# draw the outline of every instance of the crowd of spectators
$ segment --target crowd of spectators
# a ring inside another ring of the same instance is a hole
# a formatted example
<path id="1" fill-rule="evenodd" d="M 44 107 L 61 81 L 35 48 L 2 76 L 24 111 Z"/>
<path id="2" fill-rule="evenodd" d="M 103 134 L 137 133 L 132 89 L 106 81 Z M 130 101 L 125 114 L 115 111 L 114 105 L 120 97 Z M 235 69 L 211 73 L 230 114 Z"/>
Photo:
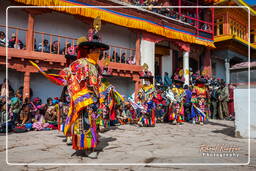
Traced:
<path id="1" fill-rule="evenodd" d="M 46 130 L 57 129 L 57 118 L 60 111 L 61 113 L 63 108 L 67 102 L 67 99 L 61 99 L 57 97 L 53 98 L 49 97 L 46 104 L 42 103 L 42 101 L 38 96 L 32 99 L 28 98 L 23 99 L 23 86 L 15 91 L 7 80 L 5 79 L 0 86 L 1 90 L 0 103 L 0 110 L 1 126 L 0 132 L 5 132 L 5 123 L 8 122 L 8 131 L 20 132 L 30 130 Z M 8 110 L 8 117 L 7 114 L 7 108 Z M 33 95 L 32 91 L 30 95 Z"/>
<path id="2" fill-rule="evenodd" d="M 127 2 L 133 5 L 140 6 L 148 6 L 146 9 L 153 12 L 160 14 L 167 17 L 187 23 L 193 26 L 196 26 L 197 24 L 195 19 L 197 18 L 195 9 L 190 8 L 186 9 L 182 8 L 180 14 L 178 8 L 154 8 L 154 6 L 178 6 L 178 1 L 166 0 L 120 0 L 126 2 Z M 209 24 L 200 22 L 199 21 L 198 26 L 199 28 L 206 31 L 211 31 L 212 29 Z M 204 9 L 198 9 L 200 10 L 199 15 L 198 17 L 202 17 L 204 14 Z M 188 4 L 184 4 L 182 5 L 189 6 Z M 202 20 L 204 19 L 198 18 Z"/>

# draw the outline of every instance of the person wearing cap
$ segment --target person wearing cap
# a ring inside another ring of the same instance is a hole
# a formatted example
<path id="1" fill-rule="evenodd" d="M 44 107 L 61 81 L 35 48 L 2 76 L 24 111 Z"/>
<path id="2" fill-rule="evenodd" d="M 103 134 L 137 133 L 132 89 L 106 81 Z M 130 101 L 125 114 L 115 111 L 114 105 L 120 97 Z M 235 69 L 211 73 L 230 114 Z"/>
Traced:
<path id="1" fill-rule="evenodd" d="M 12 33 L 11 38 L 9 41 L 8 46 L 10 48 L 23 49 L 24 47 L 24 45 L 22 41 L 21 40 L 17 40 L 16 35 L 15 33 Z"/>
<path id="2" fill-rule="evenodd" d="M 101 85 L 101 76 L 98 64 L 99 59 L 102 51 L 109 49 L 109 46 L 100 42 L 99 43 L 100 39 L 98 34 L 97 25 L 94 25 L 93 35 L 88 34 L 88 38 L 86 37 L 82 37 L 77 40 L 77 59 L 73 62 L 67 67 L 60 71 L 59 75 L 46 74 L 46 73 L 39 69 L 40 72 L 50 80 L 58 85 L 67 86 L 70 98 L 70 106 L 64 129 L 64 135 L 66 135 L 70 142 L 72 136 L 72 147 L 77 153 L 81 152 L 85 152 L 88 157 L 93 158 L 97 158 L 97 154 L 94 150 L 99 142 L 98 137 L 96 121 L 99 116 L 97 112 L 100 105 L 100 94 L 99 89 Z M 31 64 L 35 66 L 38 70 L 39 67 L 31 61 Z M 95 21 L 99 21 L 101 20 L 97 17 Z M 87 41 L 90 39 L 92 41 Z"/>

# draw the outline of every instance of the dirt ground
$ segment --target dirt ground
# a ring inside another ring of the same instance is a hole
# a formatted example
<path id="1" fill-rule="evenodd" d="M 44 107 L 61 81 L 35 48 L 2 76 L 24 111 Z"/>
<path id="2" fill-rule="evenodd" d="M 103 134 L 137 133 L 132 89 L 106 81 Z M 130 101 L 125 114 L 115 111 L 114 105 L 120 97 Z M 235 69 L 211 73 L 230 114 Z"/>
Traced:
<path id="1" fill-rule="evenodd" d="M 6 164 L 5 134 L 0 136 L 0 171 L 19 170 L 44 170 L 69 171 L 74 170 L 78 171 L 83 170 L 109 170 L 113 171 L 122 170 L 180 170 L 256 170 L 256 140 L 252 138 L 250 155 L 251 159 L 249 165 L 240 165 L 248 162 L 248 139 L 238 138 L 234 137 L 234 122 L 230 121 L 210 120 L 210 122 L 204 126 L 187 123 L 183 125 L 157 124 L 156 127 L 138 127 L 134 125 L 124 125 L 113 127 L 107 132 L 101 134 L 100 143 L 96 150 L 98 153 L 98 159 L 92 159 L 82 156 L 73 155 L 75 150 L 65 144 L 63 133 L 56 131 L 32 131 L 24 133 L 10 133 L 8 137 L 8 159 L 9 165 Z M 216 163 L 223 164 L 218 166 L 194 165 L 197 163 L 212 164 Z M 233 164 L 225 167 L 225 163 Z M 79 164 L 95 164 L 88 166 Z M 50 165 L 42 165 L 39 163 L 52 164 Z M 183 165 L 186 163 L 191 165 L 189 166 Z M 120 165 L 112 166 L 113 163 Z M 58 167 L 57 163 L 62 164 Z M 175 165 L 169 165 L 175 163 Z"/>

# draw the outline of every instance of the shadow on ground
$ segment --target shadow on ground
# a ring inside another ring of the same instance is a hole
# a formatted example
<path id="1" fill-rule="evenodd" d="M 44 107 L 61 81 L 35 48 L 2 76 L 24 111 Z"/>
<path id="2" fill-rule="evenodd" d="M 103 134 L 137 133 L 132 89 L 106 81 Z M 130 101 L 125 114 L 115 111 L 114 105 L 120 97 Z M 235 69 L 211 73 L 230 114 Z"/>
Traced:
<path id="1" fill-rule="evenodd" d="M 230 126 L 225 124 L 213 122 L 209 121 L 208 124 L 220 126 L 225 127 L 225 128 L 217 130 L 211 131 L 214 133 L 220 133 L 231 137 L 235 137 L 235 130 L 234 126 Z M 233 122 L 235 121 L 231 121 L 229 122 Z"/>

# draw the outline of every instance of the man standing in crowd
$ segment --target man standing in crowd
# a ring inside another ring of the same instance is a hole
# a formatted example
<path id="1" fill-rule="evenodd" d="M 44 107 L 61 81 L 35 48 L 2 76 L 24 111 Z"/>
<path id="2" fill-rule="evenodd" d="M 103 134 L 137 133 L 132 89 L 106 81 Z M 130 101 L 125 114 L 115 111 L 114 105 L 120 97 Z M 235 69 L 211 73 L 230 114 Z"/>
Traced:
<path id="1" fill-rule="evenodd" d="M 218 111 L 219 119 L 224 119 L 228 117 L 228 108 L 229 94 L 227 86 L 226 87 L 225 82 L 222 78 L 220 82 L 220 87 L 217 92 L 218 96 Z"/>
<path id="2" fill-rule="evenodd" d="M 219 85 L 217 81 L 215 79 L 213 82 L 212 80 L 211 87 L 211 92 L 210 97 L 211 107 L 212 119 L 216 119 L 217 115 L 217 109 L 218 99 L 218 95 L 217 93 Z"/>

